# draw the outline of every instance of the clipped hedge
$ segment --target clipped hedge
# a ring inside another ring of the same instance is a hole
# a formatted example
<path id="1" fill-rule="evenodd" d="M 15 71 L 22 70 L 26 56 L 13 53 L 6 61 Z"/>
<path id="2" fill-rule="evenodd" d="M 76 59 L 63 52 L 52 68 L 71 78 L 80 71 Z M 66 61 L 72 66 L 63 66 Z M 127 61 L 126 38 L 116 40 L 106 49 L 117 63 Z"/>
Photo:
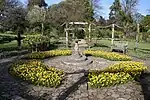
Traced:
<path id="1" fill-rule="evenodd" d="M 110 66 L 103 70 L 97 71 L 99 70 L 90 70 L 88 76 L 89 83 L 88 81 L 89 86 L 97 88 L 110 86 L 114 86 L 115 85 L 127 83 L 129 81 L 136 79 L 138 79 L 142 73 L 143 72 L 146 70 L 147 70 L 147 68 L 144 64 L 140 62 L 135 62 L 128 61 L 124 62 L 121 62 Z"/>
<path id="2" fill-rule="evenodd" d="M 126 55 L 122 55 L 117 53 L 112 52 L 98 51 L 100 50 L 95 51 L 97 50 L 85 50 L 84 53 L 86 55 L 91 55 L 96 57 L 100 57 L 106 59 L 114 61 L 131 61 L 132 60 L 131 57 L 130 57 Z"/>
<path id="3" fill-rule="evenodd" d="M 27 81 L 35 85 L 39 86 L 52 87 L 56 87 L 60 85 L 62 80 L 63 80 L 64 72 L 62 71 L 60 71 L 53 67 L 48 67 L 44 65 L 44 64 L 39 61 L 33 60 L 29 61 L 22 61 L 12 65 L 9 70 L 11 74 L 22 79 Z"/>
<path id="4" fill-rule="evenodd" d="M 41 52 L 37 52 L 30 54 L 29 53 L 26 57 L 25 55 L 25 58 L 30 59 L 42 59 L 56 56 L 65 56 L 73 54 L 72 53 L 72 51 L 70 50 L 53 50 L 49 51 Z"/>

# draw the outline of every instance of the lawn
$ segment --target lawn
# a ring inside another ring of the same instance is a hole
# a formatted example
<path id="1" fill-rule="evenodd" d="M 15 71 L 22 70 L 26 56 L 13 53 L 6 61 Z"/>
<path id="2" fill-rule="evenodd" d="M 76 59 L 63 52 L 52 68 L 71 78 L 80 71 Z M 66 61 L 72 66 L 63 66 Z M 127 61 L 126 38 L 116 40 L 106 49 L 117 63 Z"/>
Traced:
<path id="1" fill-rule="evenodd" d="M 13 41 L 6 43 L 0 44 L 0 52 L 3 51 L 7 51 L 18 50 L 19 49 L 17 45 L 17 40 L 13 40 Z M 25 47 L 22 43 L 22 47 L 24 48 Z"/>
<path id="2" fill-rule="evenodd" d="M 143 59 L 145 59 L 150 58 L 150 43 L 143 42 L 139 42 L 138 47 L 138 49 L 136 51 L 134 50 L 136 42 L 134 41 L 128 41 L 128 55 Z M 110 51 L 111 49 L 110 50 L 111 44 L 111 40 L 106 39 L 102 39 L 97 41 L 97 46 L 92 47 L 91 49 L 94 50 L 99 50 Z"/>
<path id="3" fill-rule="evenodd" d="M 12 41 L 8 43 L 0 44 L 0 49 L 6 48 L 9 47 L 17 47 L 17 41 L 15 40 L 13 41 Z"/>

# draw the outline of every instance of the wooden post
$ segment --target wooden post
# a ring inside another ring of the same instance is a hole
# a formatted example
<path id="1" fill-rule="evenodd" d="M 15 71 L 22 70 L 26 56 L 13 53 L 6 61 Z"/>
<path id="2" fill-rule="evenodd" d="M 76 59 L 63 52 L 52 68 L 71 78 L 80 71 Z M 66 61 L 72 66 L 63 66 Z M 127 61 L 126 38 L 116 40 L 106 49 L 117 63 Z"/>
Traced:
<path id="1" fill-rule="evenodd" d="M 45 18 L 46 14 L 44 13 L 46 13 L 44 8 L 41 8 L 41 12 L 42 16 L 43 20 L 42 18 L 41 29 L 41 35 L 44 35 L 44 26 Z"/>
<path id="2" fill-rule="evenodd" d="M 66 23 L 66 27 L 65 31 L 66 35 L 66 48 L 68 48 L 68 40 L 69 42 L 68 37 L 68 33 L 67 29 L 68 27 L 68 23 Z"/>
<path id="3" fill-rule="evenodd" d="M 72 38 L 75 39 L 75 33 L 73 31 L 72 36 Z"/>
<path id="4" fill-rule="evenodd" d="M 42 29 L 41 27 L 41 34 L 43 37 L 44 31 L 44 23 L 42 21 L 41 25 Z"/>
<path id="5" fill-rule="evenodd" d="M 135 49 L 139 48 L 138 47 L 138 42 L 140 30 L 139 27 L 139 22 L 137 25 L 137 30 L 136 41 L 136 45 Z"/>
<path id="6" fill-rule="evenodd" d="M 114 31 L 115 26 L 116 25 L 112 24 L 112 36 L 111 43 L 112 47 L 114 44 L 114 33 L 115 29 Z"/>
<path id="7" fill-rule="evenodd" d="M 65 28 L 66 38 L 66 48 L 68 48 L 68 32 Z"/>
<path id="8" fill-rule="evenodd" d="M 89 30 L 88 28 L 89 32 L 89 43 L 91 40 L 91 24 L 89 24 Z"/>

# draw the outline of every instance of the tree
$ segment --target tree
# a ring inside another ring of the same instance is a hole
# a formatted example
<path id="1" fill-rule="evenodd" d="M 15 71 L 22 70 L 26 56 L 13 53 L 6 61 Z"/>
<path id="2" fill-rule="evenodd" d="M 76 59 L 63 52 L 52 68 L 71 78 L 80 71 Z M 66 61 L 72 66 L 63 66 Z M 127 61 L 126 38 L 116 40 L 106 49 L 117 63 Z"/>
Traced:
<path id="1" fill-rule="evenodd" d="M 46 10 L 43 8 L 39 8 L 41 7 L 34 5 L 36 6 L 32 7 L 33 8 L 29 10 L 27 15 L 28 21 L 29 21 L 31 25 L 38 23 L 41 23 L 41 33 L 43 36 L 44 31 L 43 33 L 44 28 L 45 18 L 46 14 Z"/>
<path id="2" fill-rule="evenodd" d="M 109 18 L 112 24 L 113 23 L 114 23 L 123 27 L 124 35 L 124 36 L 128 35 L 128 34 L 133 28 L 130 27 L 133 26 L 134 23 L 133 16 L 136 12 L 136 7 L 138 3 L 138 0 L 122 0 L 120 3 L 120 0 L 115 0 L 113 4 L 110 8 L 110 11 L 111 9 L 109 16 L 110 14 Z"/>
<path id="3" fill-rule="evenodd" d="M 26 16 L 27 12 L 25 8 L 22 8 L 22 5 L 16 0 L 6 0 L 2 10 L 0 11 L 2 12 L 1 16 L 1 20 L 0 22 L 4 29 L 7 30 L 12 30 L 17 32 L 17 37 L 18 35 L 17 39 L 19 48 L 21 45 L 21 35 L 23 32 L 25 26 L 27 22 L 26 20 Z"/>
<path id="4" fill-rule="evenodd" d="M 94 17 L 93 19 L 94 12 L 93 8 L 91 4 L 90 0 L 65 0 L 67 1 L 63 1 L 58 4 L 53 5 L 49 7 L 48 12 L 48 16 L 46 16 L 50 19 L 46 19 L 49 21 L 47 22 L 53 22 L 51 23 L 56 24 L 58 25 L 63 24 L 66 20 L 67 22 L 72 21 L 93 21 Z"/>
<path id="5" fill-rule="evenodd" d="M 137 14 L 136 12 L 133 16 L 133 20 L 137 23 L 141 23 L 142 19 L 143 21 L 144 15 L 142 15 L 142 14 L 137 12 Z"/>
<path id="6" fill-rule="evenodd" d="M 138 0 L 122 0 L 122 10 L 121 15 L 122 17 L 121 21 L 122 19 L 122 25 L 124 30 L 125 36 L 126 36 L 131 29 L 134 29 L 130 27 L 134 24 L 134 18 L 133 17 L 136 12 L 136 7 L 138 3 Z"/>
<path id="7" fill-rule="evenodd" d="M 40 7 L 47 7 L 47 5 L 45 1 L 46 0 L 28 0 L 28 8 L 32 8 L 34 5 L 38 5 Z"/>
<path id="8" fill-rule="evenodd" d="M 141 22 L 141 26 L 143 26 L 142 29 L 142 31 L 147 32 L 150 28 L 150 15 L 145 15 L 147 16 L 144 16 L 143 20 Z"/>
<path id="9" fill-rule="evenodd" d="M 104 25 L 105 27 L 106 23 L 106 20 L 102 17 L 104 16 L 100 16 L 98 20 L 98 24 L 103 26 Z"/>
<path id="10" fill-rule="evenodd" d="M 28 5 L 29 12 L 28 13 L 28 19 L 31 24 L 32 25 L 36 23 L 41 23 L 41 33 L 43 36 L 44 32 L 44 26 L 46 13 L 46 9 L 47 5 L 45 1 L 46 0 L 29 0 Z"/>
<path id="11" fill-rule="evenodd" d="M 94 9 L 94 16 L 95 18 L 99 18 L 100 12 L 100 11 L 102 8 L 100 5 L 100 0 L 91 0 L 93 9 Z"/>
<path id="12" fill-rule="evenodd" d="M 122 0 L 122 8 L 125 13 L 131 16 L 135 13 L 136 13 L 136 7 L 138 3 L 139 0 Z"/>
<path id="13" fill-rule="evenodd" d="M 122 9 L 121 10 L 121 5 L 120 0 L 116 0 L 112 3 L 114 4 L 110 7 L 109 20 L 112 22 L 110 23 L 115 23 L 120 25 L 121 21 L 120 23 L 120 12 Z"/>

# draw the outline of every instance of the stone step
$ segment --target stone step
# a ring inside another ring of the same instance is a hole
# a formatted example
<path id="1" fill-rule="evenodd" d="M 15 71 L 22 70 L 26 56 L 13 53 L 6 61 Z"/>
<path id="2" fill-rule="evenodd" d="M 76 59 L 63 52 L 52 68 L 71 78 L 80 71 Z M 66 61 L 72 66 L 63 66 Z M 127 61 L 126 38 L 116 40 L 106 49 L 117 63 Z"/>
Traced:
<path id="1" fill-rule="evenodd" d="M 78 62 L 73 60 L 67 61 L 62 61 L 63 64 L 76 66 L 85 66 L 90 64 L 94 61 L 87 59 L 89 60 L 86 60 L 82 62 Z"/>

